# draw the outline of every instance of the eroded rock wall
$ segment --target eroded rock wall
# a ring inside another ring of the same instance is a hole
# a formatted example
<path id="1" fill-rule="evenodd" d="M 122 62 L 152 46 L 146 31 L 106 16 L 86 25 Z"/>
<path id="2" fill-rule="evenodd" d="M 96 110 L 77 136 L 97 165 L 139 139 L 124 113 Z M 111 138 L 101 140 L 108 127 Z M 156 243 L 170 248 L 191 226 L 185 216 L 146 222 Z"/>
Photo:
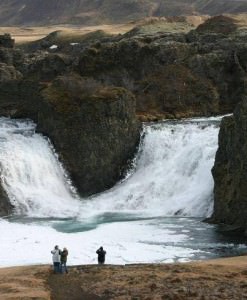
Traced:
<path id="1" fill-rule="evenodd" d="M 227 224 L 244 231 L 247 229 L 247 149 L 247 97 L 245 97 L 241 103 L 237 107 L 232 116 L 224 118 L 221 125 L 219 136 L 219 147 L 217 152 L 214 166 L 212 172 L 215 181 L 214 196 L 214 212 L 212 218 L 211 218 L 213 222 Z"/>
<path id="2" fill-rule="evenodd" d="M 137 101 L 137 113 L 143 120 L 165 118 L 176 118 L 193 116 L 219 114 L 232 112 L 236 104 L 244 93 L 244 87 L 246 75 L 246 47 L 244 31 L 239 31 L 234 19 L 227 17 L 214 17 L 195 30 L 185 33 L 150 32 L 152 27 L 134 29 L 128 33 L 109 42 L 92 44 L 81 52 L 77 71 L 83 76 L 90 76 L 107 84 L 125 87 L 135 94 Z"/>
<path id="3" fill-rule="evenodd" d="M 140 123 L 137 121 L 135 113 L 135 96 L 123 88 L 111 87 L 103 86 L 92 80 L 85 80 L 79 77 L 68 76 L 68 77 L 58 77 L 52 84 L 42 91 L 42 97 L 43 101 L 41 109 L 39 110 L 37 122 L 39 131 L 49 137 L 52 141 L 70 175 L 73 182 L 82 196 L 86 196 L 95 193 L 101 192 L 111 187 L 124 175 L 129 163 L 137 149 L 140 135 Z"/>
<path id="4" fill-rule="evenodd" d="M 37 122 L 37 131 L 49 137 L 78 191 L 81 196 L 86 196 L 103 191 L 113 186 L 124 174 L 137 149 L 139 141 L 141 126 L 135 115 L 135 99 L 133 95 L 123 88 L 105 86 L 93 80 L 84 79 L 79 76 L 70 75 L 56 78 L 52 83 L 41 84 L 30 81 L 16 81 L 4 82 L 0 84 L 0 112 L 2 116 L 10 116 L 16 118 L 29 118 Z"/>

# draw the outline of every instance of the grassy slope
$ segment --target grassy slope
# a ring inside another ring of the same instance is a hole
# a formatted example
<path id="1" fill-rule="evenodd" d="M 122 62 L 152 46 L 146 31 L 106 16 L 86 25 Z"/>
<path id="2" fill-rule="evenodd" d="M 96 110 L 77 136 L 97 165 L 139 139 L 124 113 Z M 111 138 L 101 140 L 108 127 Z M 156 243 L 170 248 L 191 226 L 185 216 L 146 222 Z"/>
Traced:
<path id="1" fill-rule="evenodd" d="M 238 300 L 247 298 L 247 256 L 238 257 L 199 262 L 180 264 L 158 264 L 115 266 L 106 265 L 99 267 L 97 265 L 70 267 L 68 275 L 53 275 L 49 266 L 33 266 L 6 268 L 0 269 L 0 299 L 8 300 L 13 299 L 24 300 L 33 299 L 46 300 L 50 299 L 57 300 L 71 300 L 82 299 L 86 300 L 113 299 L 194 299 L 234 299 Z"/>

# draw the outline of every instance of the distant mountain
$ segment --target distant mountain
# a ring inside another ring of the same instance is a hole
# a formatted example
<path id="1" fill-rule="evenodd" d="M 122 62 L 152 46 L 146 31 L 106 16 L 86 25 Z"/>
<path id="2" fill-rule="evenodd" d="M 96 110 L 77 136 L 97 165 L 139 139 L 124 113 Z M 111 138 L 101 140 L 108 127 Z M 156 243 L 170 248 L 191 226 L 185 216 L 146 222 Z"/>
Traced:
<path id="1" fill-rule="evenodd" d="M 155 16 L 170 16 L 203 14 L 214 15 L 225 13 L 236 13 L 247 12 L 247 0 L 0 0 L 0 25 L 38 25 L 63 23 L 82 24 L 122 23 L 146 17 Z"/>

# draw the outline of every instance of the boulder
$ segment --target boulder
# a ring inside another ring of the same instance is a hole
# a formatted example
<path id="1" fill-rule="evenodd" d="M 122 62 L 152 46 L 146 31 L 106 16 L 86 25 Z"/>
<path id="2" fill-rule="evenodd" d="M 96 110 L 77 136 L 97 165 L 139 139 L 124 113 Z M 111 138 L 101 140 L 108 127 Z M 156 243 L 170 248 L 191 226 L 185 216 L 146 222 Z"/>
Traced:
<path id="1" fill-rule="evenodd" d="M 7 33 L 6 33 L 2 35 L 0 35 L 0 47 L 9 48 L 13 48 L 15 43 L 15 40 L 11 38 L 11 35 Z"/>

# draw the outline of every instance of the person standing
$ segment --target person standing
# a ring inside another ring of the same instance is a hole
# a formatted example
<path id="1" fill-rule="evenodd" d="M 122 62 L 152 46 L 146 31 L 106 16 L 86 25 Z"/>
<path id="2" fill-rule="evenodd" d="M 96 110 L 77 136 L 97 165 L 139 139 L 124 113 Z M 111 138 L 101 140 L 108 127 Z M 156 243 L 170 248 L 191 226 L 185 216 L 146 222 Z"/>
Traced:
<path id="1" fill-rule="evenodd" d="M 102 245 L 96 252 L 98 255 L 98 264 L 104 264 L 105 262 L 105 258 L 106 252 L 103 248 Z"/>
<path id="2" fill-rule="evenodd" d="M 59 273 L 60 271 L 60 256 L 61 252 L 58 246 L 57 244 L 52 251 L 51 250 L 53 263 L 54 269 L 54 273 Z"/>
<path id="3" fill-rule="evenodd" d="M 68 252 L 67 248 L 63 248 L 63 251 L 61 253 L 61 267 L 60 265 L 61 269 L 61 273 L 63 273 L 65 271 L 67 273 L 68 273 L 67 266 L 67 260 Z"/>

